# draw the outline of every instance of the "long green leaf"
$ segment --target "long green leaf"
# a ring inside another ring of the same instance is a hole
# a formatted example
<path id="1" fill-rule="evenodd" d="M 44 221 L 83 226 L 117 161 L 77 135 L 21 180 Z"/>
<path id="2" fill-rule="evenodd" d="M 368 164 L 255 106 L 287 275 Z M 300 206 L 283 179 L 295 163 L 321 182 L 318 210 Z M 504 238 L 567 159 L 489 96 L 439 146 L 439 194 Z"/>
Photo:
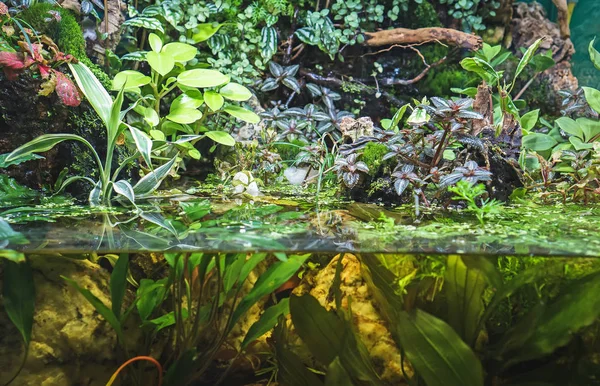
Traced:
<path id="1" fill-rule="evenodd" d="M 475 341 L 476 335 L 478 331 L 479 320 L 483 312 L 484 307 L 482 298 L 486 285 L 485 275 L 478 270 L 468 268 L 463 262 L 460 256 L 454 255 L 450 255 L 447 259 L 447 263 L 444 280 L 445 291 L 447 298 L 449 323 L 462 338 L 466 342 L 470 344 Z"/>
<path id="2" fill-rule="evenodd" d="M 343 342 L 344 326 L 344 321 L 338 317 L 334 311 L 327 311 L 312 295 L 290 296 L 290 313 L 294 327 L 299 336 L 309 349 L 313 356 L 323 365 L 328 366 L 334 359 L 340 355 Z"/>
<path id="3" fill-rule="evenodd" d="M 274 331 L 277 365 L 278 363 L 278 375 L 282 384 L 288 386 L 323 386 L 323 382 L 313 373 L 307 369 L 300 358 L 286 347 L 286 338 L 285 321 L 281 320 Z"/>
<path id="4" fill-rule="evenodd" d="M 124 180 L 121 180 L 114 183 L 113 184 L 113 188 L 116 193 L 127 198 L 135 207 L 135 194 L 132 187 L 128 181 Z"/>
<path id="5" fill-rule="evenodd" d="M 113 147 L 115 143 L 119 134 L 119 130 L 121 125 L 121 112 L 124 99 L 124 86 L 119 92 L 117 96 L 111 106 L 110 118 L 106 127 L 109 142 Z M 107 156 L 111 157 L 112 153 Z"/>
<path id="6" fill-rule="evenodd" d="M 269 331 L 271 331 L 277 323 L 280 316 L 284 316 L 290 313 L 289 304 L 289 298 L 283 299 L 275 305 L 270 307 L 261 315 L 260 319 L 251 326 L 246 335 L 241 345 L 241 349 L 244 350 L 250 344 L 262 336 Z"/>
<path id="7" fill-rule="evenodd" d="M 111 326 L 115 331 L 120 342 L 123 342 L 123 338 L 122 329 L 120 322 L 112 310 L 107 307 L 102 301 L 93 294 L 88 289 L 80 287 L 75 281 L 71 279 L 61 275 L 62 278 L 84 296 L 88 301 L 96 310 Z"/>
<path id="8" fill-rule="evenodd" d="M 510 364 L 542 357 L 567 344 L 576 332 L 596 321 L 600 314 L 600 272 L 595 272 L 571 283 L 565 291 L 553 302 L 547 306 L 544 313 L 531 336 L 512 358 L 508 359 Z"/>
<path id="9" fill-rule="evenodd" d="M 344 320 L 344 330 L 341 349 L 340 347 L 339 359 L 351 378 L 355 381 L 354 384 L 366 384 L 374 386 L 380 386 L 382 383 L 373 365 L 369 352 L 364 344 L 357 335 L 352 324 L 352 319 Z"/>
<path id="10" fill-rule="evenodd" d="M 103 121 L 108 128 L 109 124 L 113 101 L 109 94 L 104 87 L 87 66 L 80 62 L 78 63 L 70 63 L 68 64 L 77 83 L 77 84 L 84 94 L 86 98 Z"/>
<path id="11" fill-rule="evenodd" d="M 112 307 L 112 311 L 118 320 L 121 315 L 121 310 L 124 297 L 127 286 L 127 276 L 129 265 L 129 254 L 125 253 L 119 255 L 110 278 L 110 290 Z"/>
<path id="12" fill-rule="evenodd" d="M 239 319 L 243 315 L 261 298 L 271 293 L 281 286 L 295 274 L 310 255 L 307 254 L 303 255 L 291 255 L 287 261 L 279 261 L 272 265 L 259 279 L 247 295 L 242 299 L 234 312 L 230 325 L 231 328 Z"/>
<path id="13" fill-rule="evenodd" d="M 162 181 L 168 174 L 172 168 L 175 163 L 177 155 L 168 162 L 162 165 L 146 175 L 141 179 L 138 182 L 133 188 L 136 197 L 142 198 L 150 194 L 159 187 Z"/>
<path id="14" fill-rule="evenodd" d="M 543 37 L 535 41 L 526 51 L 520 61 L 518 65 L 513 79 L 511 89 L 514 85 L 517 78 L 522 72 L 529 63 L 537 50 L 539 49 L 540 45 L 544 39 Z"/>
<path id="15" fill-rule="evenodd" d="M 596 68 L 596 69 L 600 70 L 600 52 L 599 52 L 594 48 L 594 44 L 596 39 L 595 37 L 590 43 L 588 49 L 590 57 L 591 60 Z"/>
<path id="16" fill-rule="evenodd" d="M 89 142 L 80 136 L 73 134 L 44 134 L 22 145 L 9 154 L 6 158 L 7 163 L 18 159 L 22 157 L 28 156 L 34 153 L 42 153 L 48 151 L 58 144 L 64 141 L 73 140 L 81 142 L 93 150 L 93 148 Z"/>
<path id="17" fill-rule="evenodd" d="M 30 343 L 33 323 L 35 304 L 35 291 L 32 272 L 30 265 L 26 262 L 17 262 L 9 260 L 4 260 L 3 288 L 4 308 L 12 323 L 16 326 L 20 333 L 27 349 Z"/>
<path id="18" fill-rule="evenodd" d="M 428 386 L 483 386 L 483 371 L 479 359 L 451 327 L 443 321 L 423 311 L 417 309 L 410 313 L 404 311 L 398 312 L 398 322 L 395 327 L 401 340 L 401 345 L 406 354 L 407 358 Z"/>

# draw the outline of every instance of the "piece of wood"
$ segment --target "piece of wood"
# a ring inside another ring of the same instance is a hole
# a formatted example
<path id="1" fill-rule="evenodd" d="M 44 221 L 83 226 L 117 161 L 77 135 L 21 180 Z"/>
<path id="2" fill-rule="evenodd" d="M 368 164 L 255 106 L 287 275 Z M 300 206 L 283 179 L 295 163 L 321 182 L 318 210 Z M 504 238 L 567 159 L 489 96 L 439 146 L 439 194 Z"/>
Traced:
<path id="1" fill-rule="evenodd" d="M 434 42 L 438 41 L 445 44 L 464 48 L 475 51 L 482 47 L 482 39 L 478 36 L 453 29 L 433 27 L 429 28 L 411 29 L 399 28 L 388 30 L 384 30 L 373 32 L 366 32 L 364 45 L 374 47 L 398 44 L 415 44 L 427 42 Z"/>
<path id="2" fill-rule="evenodd" d="M 561 36 L 564 40 L 570 37 L 569 16 L 569 12 L 567 2 L 567 0 L 551 0 L 558 9 L 558 22 L 560 29 Z"/>

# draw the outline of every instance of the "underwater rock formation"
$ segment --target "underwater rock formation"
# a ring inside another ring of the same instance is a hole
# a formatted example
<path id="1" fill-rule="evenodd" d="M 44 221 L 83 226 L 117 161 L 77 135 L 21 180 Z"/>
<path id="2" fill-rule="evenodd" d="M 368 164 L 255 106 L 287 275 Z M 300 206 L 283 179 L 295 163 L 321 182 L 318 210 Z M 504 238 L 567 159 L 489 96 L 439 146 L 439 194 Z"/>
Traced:
<path id="1" fill-rule="evenodd" d="M 334 257 L 325 268 L 317 270 L 312 270 L 305 273 L 300 284 L 292 293 L 299 296 L 308 293 L 316 298 L 320 304 L 329 310 L 335 307 L 335 301 L 330 294 L 338 260 L 342 258 L 341 286 L 342 300 L 342 307 L 348 307 L 351 297 L 352 311 L 356 331 L 370 353 L 377 372 L 383 381 L 396 385 L 402 385 L 406 383 L 400 366 L 401 360 L 400 351 L 393 340 L 388 327 L 379 312 L 374 298 L 362 276 L 361 264 L 357 257 L 351 254 L 345 254 Z M 303 344 L 298 340 L 290 342 L 296 348 L 299 355 L 305 357 L 310 355 L 302 351 Z M 412 376 L 412 370 L 410 365 L 405 362 L 404 367 L 407 375 Z M 292 331 L 289 338 L 297 336 Z"/>
<path id="2" fill-rule="evenodd" d="M 115 358 L 117 339 L 113 330 L 86 299 L 62 279 L 61 275 L 71 278 L 83 287 L 88 289 L 106 304 L 110 304 L 108 279 L 109 273 L 87 260 L 77 260 L 53 255 L 35 255 L 28 258 L 33 270 L 36 290 L 36 308 L 32 333 L 32 340 L 26 362 L 22 371 L 11 385 L 18 386 L 69 386 L 77 384 L 95 386 L 105 385 L 117 365 Z M 0 307 L 0 367 L 0 385 L 15 374 L 22 360 L 23 346 L 20 335 L 5 313 L 3 307 Z"/>

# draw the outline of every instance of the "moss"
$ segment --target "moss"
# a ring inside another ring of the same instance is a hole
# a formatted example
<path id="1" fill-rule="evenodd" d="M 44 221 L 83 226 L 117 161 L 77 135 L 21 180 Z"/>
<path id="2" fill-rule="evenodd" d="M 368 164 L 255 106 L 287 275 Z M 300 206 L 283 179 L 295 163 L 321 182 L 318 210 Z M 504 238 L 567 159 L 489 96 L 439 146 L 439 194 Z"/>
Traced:
<path id="1" fill-rule="evenodd" d="M 405 21 L 407 28 L 439 27 L 443 26 L 437 14 L 435 7 L 429 2 L 425 0 L 420 4 L 413 3 L 411 8 L 411 12 L 406 13 L 407 17 Z"/>
<path id="2" fill-rule="evenodd" d="M 371 142 L 366 145 L 360 159 L 368 166 L 369 170 L 369 175 L 373 176 L 377 175 L 380 168 L 383 165 L 384 161 L 382 161 L 384 155 L 388 153 L 389 151 L 386 145 L 379 143 Z"/>
<path id="3" fill-rule="evenodd" d="M 48 3 L 38 3 L 20 13 L 19 17 L 25 21 L 40 33 L 48 35 L 56 42 L 60 50 L 67 54 L 71 54 L 88 67 L 106 88 L 111 88 L 111 81 L 107 74 L 103 71 L 88 58 L 86 54 L 86 43 L 79 25 L 73 13 L 66 9 L 54 6 Z M 48 22 L 44 19 L 49 18 L 48 11 L 58 11 L 61 17 L 60 22 Z"/>
<path id="4" fill-rule="evenodd" d="M 451 88 L 465 88 L 470 85 L 474 85 L 477 80 L 472 74 L 465 71 L 457 66 L 447 66 L 449 67 L 435 68 L 430 71 L 424 81 L 421 90 L 424 93 L 431 96 L 435 96 L 448 97 L 455 94 L 451 92 Z"/>
<path id="5" fill-rule="evenodd" d="M 294 160 L 303 147 L 307 144 L 301 140 L 291 140 L 290 144 L 281 144 L 275 145 L 275 148 L 280 155 L 282 160 L 287 161 Z"/>

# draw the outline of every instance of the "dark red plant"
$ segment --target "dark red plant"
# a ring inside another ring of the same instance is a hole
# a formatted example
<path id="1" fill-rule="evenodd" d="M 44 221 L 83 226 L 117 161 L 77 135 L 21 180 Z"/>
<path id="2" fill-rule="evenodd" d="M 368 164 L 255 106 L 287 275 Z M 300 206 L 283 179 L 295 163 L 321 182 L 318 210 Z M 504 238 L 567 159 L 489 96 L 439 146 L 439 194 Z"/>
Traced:
<path id="1" fill-rule="evenodd" d="M 26 70 L 37 71 L 41 78 L 45 80 L 41 85 L 39 95 L 47 96 L 55 91 L 60 100 L 64 105 L 74 107 L 78 106 L 82 101 L 79 91 L 71 79 L 66 75 L 55 68 L 58 65 L 71 62 L 76 62 L 75 58 L 60 51 L 54 42 L 48 37 L 44 35 L 40 36 L 36 36 L 32 31 L 26 29 L 22 32 L 28 34 L 29 41 L 22 35 L 20 40 L 15 43 L 19 50 L 7 51 L 0 51 L 0 66 L 9 80 L 15 80 L 22 73 Z M 30 43 L 33 39 L 37 43 Z"/>

